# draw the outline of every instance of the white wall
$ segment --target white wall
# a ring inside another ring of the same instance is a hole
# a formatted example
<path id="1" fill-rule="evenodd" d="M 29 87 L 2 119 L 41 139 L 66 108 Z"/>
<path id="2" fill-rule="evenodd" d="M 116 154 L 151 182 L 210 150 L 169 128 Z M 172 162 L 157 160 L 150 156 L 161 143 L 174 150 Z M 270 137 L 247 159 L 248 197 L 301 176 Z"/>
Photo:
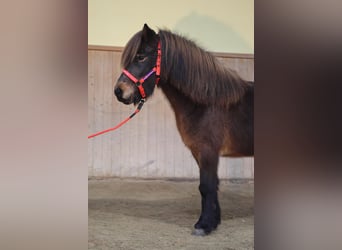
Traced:
<path id="1" fill-rule="evenodd" d="M 88 0 L 88 44 L 95 45 L 124 46 L 130 37 L 135 33 L 142 28 L 144 23 L 157 30 L 157 27 L 171 29 L 192 38 L 208 50 L 218 52 L 241 53 L 254 54 L 254 0 L 209 0 L 146 0 L 142 1 L 138 0 Z"/>

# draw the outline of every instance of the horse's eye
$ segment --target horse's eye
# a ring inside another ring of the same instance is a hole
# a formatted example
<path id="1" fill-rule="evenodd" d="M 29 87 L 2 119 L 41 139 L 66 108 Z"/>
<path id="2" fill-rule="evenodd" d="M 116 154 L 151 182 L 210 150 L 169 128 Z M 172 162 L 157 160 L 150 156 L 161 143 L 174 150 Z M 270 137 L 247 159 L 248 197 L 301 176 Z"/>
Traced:
<path id="1" fill-rule="evenodd" d="M 144 55 L 138 54 L 136 57 L 139 62 L 143 62 L 148 58 Z"/>

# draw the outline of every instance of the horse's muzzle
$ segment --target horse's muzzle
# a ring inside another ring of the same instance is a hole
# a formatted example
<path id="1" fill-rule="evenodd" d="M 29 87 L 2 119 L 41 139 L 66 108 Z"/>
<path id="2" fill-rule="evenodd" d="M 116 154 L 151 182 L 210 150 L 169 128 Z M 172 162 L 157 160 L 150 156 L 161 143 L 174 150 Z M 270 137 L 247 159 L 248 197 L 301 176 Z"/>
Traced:
<path id="1" fill-rule="evenodd" d="M 124 82 L 121 82 L 117 84 L 117 85 L 114 89 L 114 93 L 118 100 L 119 101 L 125 104 L 130 104 L 134 102 L 134 95 L 135 91 L 133 86 L 131 86 Z"/>

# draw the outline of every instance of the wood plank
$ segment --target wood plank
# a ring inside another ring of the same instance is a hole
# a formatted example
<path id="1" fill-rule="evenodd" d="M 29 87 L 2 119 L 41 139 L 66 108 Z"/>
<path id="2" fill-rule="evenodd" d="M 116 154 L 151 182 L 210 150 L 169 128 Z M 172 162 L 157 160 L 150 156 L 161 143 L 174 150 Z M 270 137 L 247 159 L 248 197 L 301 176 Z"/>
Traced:
<path id="1" fill-rule="evenodd" d="M 104 129 L 103 118 L 104 118 L 103 113 L 102 106 L 104 86 L 103 81 L 103 71 L 102 66 L 104 62 L 103 53 L 95 52 L 93 57 L 94 61 L 94 81 L 95 85 L 94 94 L 94 123 L 93 132 L 100 131 Z M 93 170 L 95 175 L 104 175 L 103 160 L 102 156 L 103 150 L 103 141 L 107 139 L 102 136 L 97 136 L 99 137 L 92 138 L 93 142 L 94 154 L 94 159 Z"/>
<path id="2" fill-rule="evenodd" d="M 103 128 L 107 128 L 112 127 L 111 119 L 112 113 L 112 107 L 113 93 L 112 89 L 113 71 L 113 53 L 107 51 L 103 51 L 103 62 L 102 66 L 103 74 L 103 90 L 101 103 L 102 107 L 103 117 Z M 102 165 L 103 171 L 105 176 L 112 176 L 112 142 L 111 140 L 113 133 L 110 133 L 103 138 L 102 155 L 103 160 L 102 161 Z"/>
<path id="3" fill-rule="evenodd" d="M 88 128 L 89 134 L 93 131 L 95 119 L 94 104 L 94 93 L 95 89 L 94 74 L 94 64 L 96 60 L 93 58 L 95 53 L 95 52 L 92 51 L 88 51 Z M 94 153 L 93 140 L 88 140 L 88 172 L 90 176 L 94 176 Z"/>

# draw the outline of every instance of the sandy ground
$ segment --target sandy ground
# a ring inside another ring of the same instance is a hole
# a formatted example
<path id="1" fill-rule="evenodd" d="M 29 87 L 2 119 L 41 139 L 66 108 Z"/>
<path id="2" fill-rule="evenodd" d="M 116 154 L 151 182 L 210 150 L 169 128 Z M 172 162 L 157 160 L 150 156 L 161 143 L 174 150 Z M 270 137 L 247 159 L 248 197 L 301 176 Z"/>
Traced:
<path id="1" fill-rule="evenodd" d="M 254 249 L 254 219 L 253 214 L 254 194 L 254 184 L 250 182 L 239 183 L 226 181 L 221 181 L 219 195 L 222 213 L 222 222 L 218 229 L 208 236 L 192 236 L 191 232 L 200 212 L 200 195 L 198 191 L 198 181 L 183 181 L 115 179 L 104 179 L 102 180 L 89 180 L 89 198 L 88 249 L 121 249 L 125 250 L 138 249 L 160 250 L 167 249 L 220 250 L 245 249 Z"/>

